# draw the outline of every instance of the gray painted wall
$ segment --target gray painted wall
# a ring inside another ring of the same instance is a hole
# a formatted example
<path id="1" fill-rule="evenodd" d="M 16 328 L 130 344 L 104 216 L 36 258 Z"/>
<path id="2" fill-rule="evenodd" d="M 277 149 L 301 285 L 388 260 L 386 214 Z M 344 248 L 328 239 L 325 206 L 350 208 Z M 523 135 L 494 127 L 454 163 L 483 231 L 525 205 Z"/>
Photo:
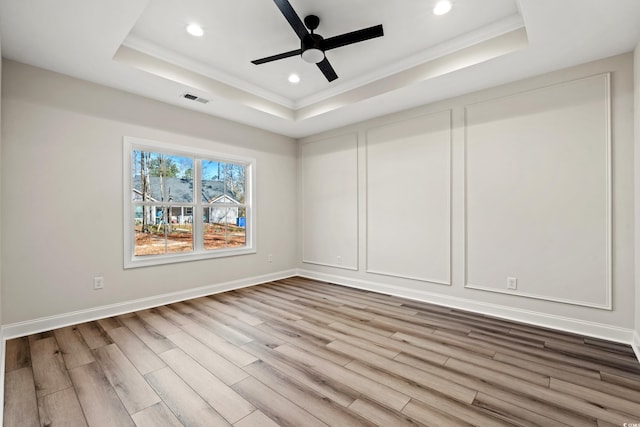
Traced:
<path id="1" fill-rule="evenodd" d="M 637 328 L 634 276 L 633 54 L 629 53 L 447 100 L 309 137 L 301 140 L 302 190 L 301 246 L 308 251 L 298 265 L 313 277 L 332 277 L 348 284 L 505 315 L 558 327 L 576 326 L 583 331 L 614 337 L 620 327 L 619 339 L 630 339 L 630 331 Z M 333 194 L 335 203 L 352 210 L 341 212 L 340 225 L 356 215 L 350 240 L 331 246 L 311 232 L 327 219 L 316 217 L 303 200 L 313 200 L 323 176 L 307 171 L 326 171 L 332 161 L 342 165 L 335 172 L 350 180 L 348 204 L 342 186 L 322 190 L 325 198 Z M 340 266 L 336 257 L 358 250 L 356 262 Z M 518 277 L 518 290 L 507 290 L 508 276 Z M 446 237 L 438 231 L 448 227 Z M 592 324 L 603 326 L 597 333 Z M 347 138 L 349 144 L 335 144 Z M 438 158 L 436 165 L 426 160 Z M 611 242 L 612 256 L 607 258 Z"/>
<path id="2" fill-rule="evenodd" d="M 3 324 L 8 324 L 64 314 L 212 285 L 271 274 L 293 268 L 297 258 L 296 177 L 297 149 L 295 140 L 240 124 L 174 107 L 144 98 L 11 61 L 4 61 L 3 100 L 2 211 L 2 298 Z M 161 142 L 255 158 L 257 162 L 257 254 L 123 270 L 123 189 L 122 153 L 124 136 L 132 136 Z M 93 276 L 105 275 L 105 289 L 93 291 Z M 273 254 L 273 262 L 268 262 L 266 254 Z"/>

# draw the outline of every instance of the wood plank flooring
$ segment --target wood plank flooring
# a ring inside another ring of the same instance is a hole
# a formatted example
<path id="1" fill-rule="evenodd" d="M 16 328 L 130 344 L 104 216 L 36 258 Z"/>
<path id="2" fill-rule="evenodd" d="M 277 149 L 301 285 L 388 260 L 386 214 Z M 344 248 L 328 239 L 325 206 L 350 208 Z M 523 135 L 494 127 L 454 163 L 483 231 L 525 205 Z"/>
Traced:
<path id="1" fill-rule="evenodd" d="M 470 426 L 618 426 L 640 424 L 640 366 L 629 346 L 510 322 L 456 310 L 300 278 L 293 278 L 6 341 L 4 426 L 237 426 Z"/>

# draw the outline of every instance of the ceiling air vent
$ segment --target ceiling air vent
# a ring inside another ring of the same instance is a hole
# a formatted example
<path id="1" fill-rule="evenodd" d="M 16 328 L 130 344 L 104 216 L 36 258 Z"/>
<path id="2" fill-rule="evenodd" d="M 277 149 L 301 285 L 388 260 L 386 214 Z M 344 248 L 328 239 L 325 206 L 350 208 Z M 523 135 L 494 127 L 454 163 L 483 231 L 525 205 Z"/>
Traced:
<path id="1" fill-rule="evenodd" d="M 183 96 L 184 98 L 206 104 L 210 101 L 209 100 L 189 93 L 184 93 Z"/>

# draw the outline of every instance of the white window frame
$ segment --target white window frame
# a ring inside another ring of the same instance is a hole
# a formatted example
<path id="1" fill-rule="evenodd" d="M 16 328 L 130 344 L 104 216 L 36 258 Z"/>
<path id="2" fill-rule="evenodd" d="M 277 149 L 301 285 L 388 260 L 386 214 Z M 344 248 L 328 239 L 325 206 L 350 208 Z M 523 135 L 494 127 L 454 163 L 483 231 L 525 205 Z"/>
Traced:
<path id="1" fill-rule="evenodd" d="M 125 136 L 123 140 L 123 166 L 124 234 L 124 269 L 142 267 L 242 255 L 256 253 L 256 238 L 255 179 L 256 161 L 252 158 L 242 157 L 213 151 L 165 143 L 133 137 Z M 132 154 L 133 150 L 138 150 L 163 153 L 194 158 L 193 175 L 194 182 L 193 225 L 193 235 L 194 251 L 186 253 L 173 253 L 154 255 L 136 256 L 134 250 L 134 204 L 132 200 Z M 210 206 L 201 198 L 201 175 L 199 160 L 211 160 L 245 165 L 245 171 L 245 246 L 238 248 L 224 248 L 206 251 L 203 247 L 203 225 L 201 220 L 196 220 L 202 208 Z"/>

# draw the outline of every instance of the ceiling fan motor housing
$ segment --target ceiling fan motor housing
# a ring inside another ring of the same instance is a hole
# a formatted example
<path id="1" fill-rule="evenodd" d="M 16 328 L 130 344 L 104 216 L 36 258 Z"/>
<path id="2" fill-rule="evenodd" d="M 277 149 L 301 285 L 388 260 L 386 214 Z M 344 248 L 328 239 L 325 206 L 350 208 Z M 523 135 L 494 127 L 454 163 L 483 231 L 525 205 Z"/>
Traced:
<path id="1" fill-rule="evenodd" d="M 301 41 L 301 54 L 302 58 L 305 62 L 312 63 L 318 63 L 325 59 L 324 49 L 322 45 L 324 40 L 322 36 L 315 34 L 311 33 L 303 37 Z"/>
<path id="2" fill-rule="evenodd" d="M 304 61 L 310 63 L 318 63 L 325 59 L 323 43 L 323 38 L 320 34 L 315 34 L 314 31 L 318 26 L 320 21 L 319 17 L 315 15 L 309 15 L 304 18 L 305 25 L 310 31 L 310 33 L 301 38 L 301 56 Z"/>
<path id="3" fill-rule="evenodd" d="M 321 35 L 317 34 L 309 34 L 301 39 L 301 50 L 304 51 L 308 49 L 316 49 L 324 51 L 323 47 L 323 43 L 324 39 Z"/>

